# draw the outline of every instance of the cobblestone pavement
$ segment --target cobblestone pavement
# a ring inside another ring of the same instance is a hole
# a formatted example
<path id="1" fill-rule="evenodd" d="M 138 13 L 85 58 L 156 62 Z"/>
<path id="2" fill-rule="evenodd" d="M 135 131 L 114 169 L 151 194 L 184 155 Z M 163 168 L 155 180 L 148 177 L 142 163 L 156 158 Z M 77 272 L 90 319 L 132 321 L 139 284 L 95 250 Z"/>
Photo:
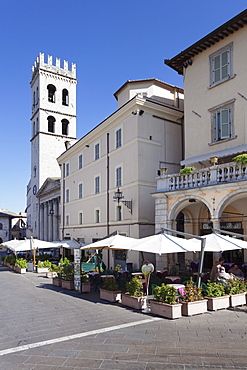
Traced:
<path id="1" fill-rule="evenodd" d="M 24 275 L 17 274 L 5 267 L 0 265 L 0 312 L 1 316 L 0 335 L 0 370 L 10 370 L 98 369 L 154 370 L 173 369 L 247 369 L 247 310 L 246 306 L 190 317 L 183 317 L 177 320 L 169 320 L 155 317 L 148 313 L 144 313 L 123 307 L 119 304 L 112 304 L 100 300 L 98 292 L 94 292 L 82 294 L 67 291 L 52 285 L 51 280 L 43 275 L 29 272 Z"/>

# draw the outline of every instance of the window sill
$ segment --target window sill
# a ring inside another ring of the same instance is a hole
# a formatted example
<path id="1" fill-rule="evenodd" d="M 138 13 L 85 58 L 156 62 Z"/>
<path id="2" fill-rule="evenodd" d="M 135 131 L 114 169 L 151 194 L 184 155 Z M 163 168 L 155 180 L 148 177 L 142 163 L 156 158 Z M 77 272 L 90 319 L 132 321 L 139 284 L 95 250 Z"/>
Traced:
<path id="1" fill-rule="evenodd" d="M 230 141 L 231 141 L 237 138 L 237 135 L 231 138 L 224 139 L 216 141 L 217 142 L 208 143 L 209 146 L 211 146 L 223 143 Z"/>
<path id="2" fill-rule="evenodd" d="M 220 81 L 216 83 L 209 86 L 208 89 L 211 89 L 224 83 L 236 77 L 236 74 L 235 74 L 231 76 L 230 76 L 226 79 L 222 81 Z"/>

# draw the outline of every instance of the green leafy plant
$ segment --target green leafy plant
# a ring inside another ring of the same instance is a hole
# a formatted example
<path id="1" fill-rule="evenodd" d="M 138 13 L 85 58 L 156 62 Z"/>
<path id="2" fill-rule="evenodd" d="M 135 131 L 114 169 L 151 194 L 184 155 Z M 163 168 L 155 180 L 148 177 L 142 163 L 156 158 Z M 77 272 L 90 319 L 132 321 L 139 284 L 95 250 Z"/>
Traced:
<path id="1" fill-rule="evenodd" d="M 62 267 L 61 275 L 62 279 L 63 279 L 67 281 L 73 281 L 74 279 L 74 268 L 72 264 L 67 265 L 67 264 L 63 266 Z"/>
<path id="2" fill-rule="evenodd" d="M 40 268 L 50 268 L 52 264 L 49 260 L 45 260 L 45 261 L 38 262 L 38 263 L 37 267 Z"/>
<path id="3" fill-rule="evenodd" d="M 62 257 L 59 261 L 59 265 L 61 266 L 70 265 L 70 263 L 69 258 L 68 260 L 65 256 L 63 259 Z"/>
<path id="4" fill-rule="evenodd" d="M 14 256 L 8 255 L 10 256 L 6 256 L 5 258 L 5 262 L 9 263 L 13 265 L 15 265 L 16 257 Z"/>
<path id="5" fill-rule="evenodd" d="M 233 158 L 233 162 L 234 161 L 238 164 L 243 165 L 247 164 L 247 154 L 240 154 L 242 155 L 237 155 L 237 156 Z"/>
<path id="6" fill-rule="evenodd" d="M 196 167 L 186 167 L 180 170 L 180 174 L 189 174 L 196 169 L 194 168 Z"/>
<path id="7" fill-rule="evenodd" d="M 103 289 L 111 291 L 116 291 L 118 290 L 118 286 L 116 281 L 115 278 L 104 278 L 103 281 Z"/>
<path id="8" fill-rule="evenodd" d="M 189 283 L 188 281 L 186 284 L 185 289 L 186 294 L 187 295 L 183 296 L 183 301 L 187 302 L 191 302 L 198 301 L 203 299 L 202 291 L 202 287 L 200 287 L 198 288 L 193 281 L 191 276 Z"/>
<path id="9" fill-rule="evenodd" d="M 229 280 L 227 286 L 225 287 L 227 294 L 232 295 L 241 293 L 245 292 L 247 287 L 246 288 L 246 283 L 245 281 L 241 279 L 242 280 L 236 279 L 232 279 L 234 280 Z"/>
<path id="10" fill-rule="evenodd" d="M 18 260 L 17 258 L 15 262 L 15 266 L 16 266 L 20 268 L 25 268 L 23 269 L 27 268 L 27 263 L 26 259 L 20 258 Z"/>
<path id="11" fill-rule="evenodd" d="M 50 260 L 51 256 L 47 253 L 39 253 L 38 258 L 40 261 L 45 261 Z"/>
<path id="12" fill-rule="evenodd" d="M 166 284 L 162 283 L 161 286 L 156 287 L 154 291 L 154 299 L 159 302 L 170 304 L 176 304 L 177 291 L 175 287 L 174 286 L 170 286 Z"/>
<path id="13" fill-rule="evenodd" d="M 114 268 L 115 271 L 122 271 L 122 268 L 120 264 L 117 264 Z"/>
<path id="14" fill-rule="evenodd" d="M 207 297 L 220 297 L 225 295 L 226 294 L 225 290 L 223 286 L 214 282 L 211 282 L 207 284 L 206 291 L 205 293 Z"/>
<path id="15" fill-rule="evenodd" d="M 82 273 L 81 276 L 81 283 L 85 283 L 89 282 L 89 278 L 88 274 Z"/>
<path id="16" fill-rule="evenodd" d="M 132 296 L 139 297 L 143 296 L 143 286 L 142 282 L 138 276 L 134 276 L 130 281 L 126 283 L 126 291 Z"/>
<path id="17" fill-rule="evenodd" d="M 56 272 L 58 277 L 61 277 L 62 267 L 55 264 L 51 264 L 50 268 L 49 266 L 49 271 L 52 272 Z"/>

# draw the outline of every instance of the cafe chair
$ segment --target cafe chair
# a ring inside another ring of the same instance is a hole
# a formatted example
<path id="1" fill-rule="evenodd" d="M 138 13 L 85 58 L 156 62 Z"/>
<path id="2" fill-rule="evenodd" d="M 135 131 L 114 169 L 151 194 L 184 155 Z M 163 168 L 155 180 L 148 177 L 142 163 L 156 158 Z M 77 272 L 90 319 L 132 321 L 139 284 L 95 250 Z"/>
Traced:
<path id="1" fill-rule="evenodd" d="M 181 284 L 181 280 L 182 279 L 178 278 L 174 280 L 173 283 L 176 284 Z"/>

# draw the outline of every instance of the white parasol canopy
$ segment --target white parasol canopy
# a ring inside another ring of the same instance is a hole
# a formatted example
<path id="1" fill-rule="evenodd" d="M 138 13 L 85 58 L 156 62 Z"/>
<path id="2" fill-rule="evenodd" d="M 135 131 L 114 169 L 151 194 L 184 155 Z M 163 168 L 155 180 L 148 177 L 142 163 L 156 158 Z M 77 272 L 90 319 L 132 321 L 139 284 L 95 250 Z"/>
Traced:
<path id="1" fill-rule="evenodd" d="M 60 241 L 56 241 L 51 243 L 54 244 L 55 247 L 62 247 L 68 249 L 75 249 L 80 248 L 80 243 L 74 240 L 64 240 Z"/>
<path id="2" fill-rule="evenodd" d="M 129 250 L 133 248 L 137 243 L 138 241 L 137 239 L 124 236 L 118 234 L 107 238 L 98 241 L 81 247 L 82 250 L 93 249 L 122 249 Z"/>
<path id="3" fill-rule="evenodd" d="M 201 246 L 200 242 L 191 244 L 190 239 L 186 239 L 177 237 L 163 233 L 165 234 L 158 234 L 143 238 L 138 240 L 136 245 L 131 250 L 154 253 L 161 255 L 162 254 L 173 253 L 201 251 Z"/>
<path id="4" fill-rule="evenodd" d="M 204 252 L 222 252 L 230 250 L 242 249 L 246 249 L 247 247 L 247 242 L 244 241 L 239 239 L 228 236 L 223 235 L 216 233 L 212 233 L 201 237 L 206 240 Z M 195 239 L 190 239 L 191 244 L 196 246 L 196 244 L 199 249 L 201 244 L 199 240 Z"/>
<path id="5" fill-rule="evenodd" d="M 14 252 L 29 251 L 35 249 L 41 249 L 54 248 L 54 244 L 50 242 L 44 241 L 38 239 L 30 238 L 32 239 L 16 240 L 12 240 L 2 243 L 4 246 L 14 251 Z"/>

